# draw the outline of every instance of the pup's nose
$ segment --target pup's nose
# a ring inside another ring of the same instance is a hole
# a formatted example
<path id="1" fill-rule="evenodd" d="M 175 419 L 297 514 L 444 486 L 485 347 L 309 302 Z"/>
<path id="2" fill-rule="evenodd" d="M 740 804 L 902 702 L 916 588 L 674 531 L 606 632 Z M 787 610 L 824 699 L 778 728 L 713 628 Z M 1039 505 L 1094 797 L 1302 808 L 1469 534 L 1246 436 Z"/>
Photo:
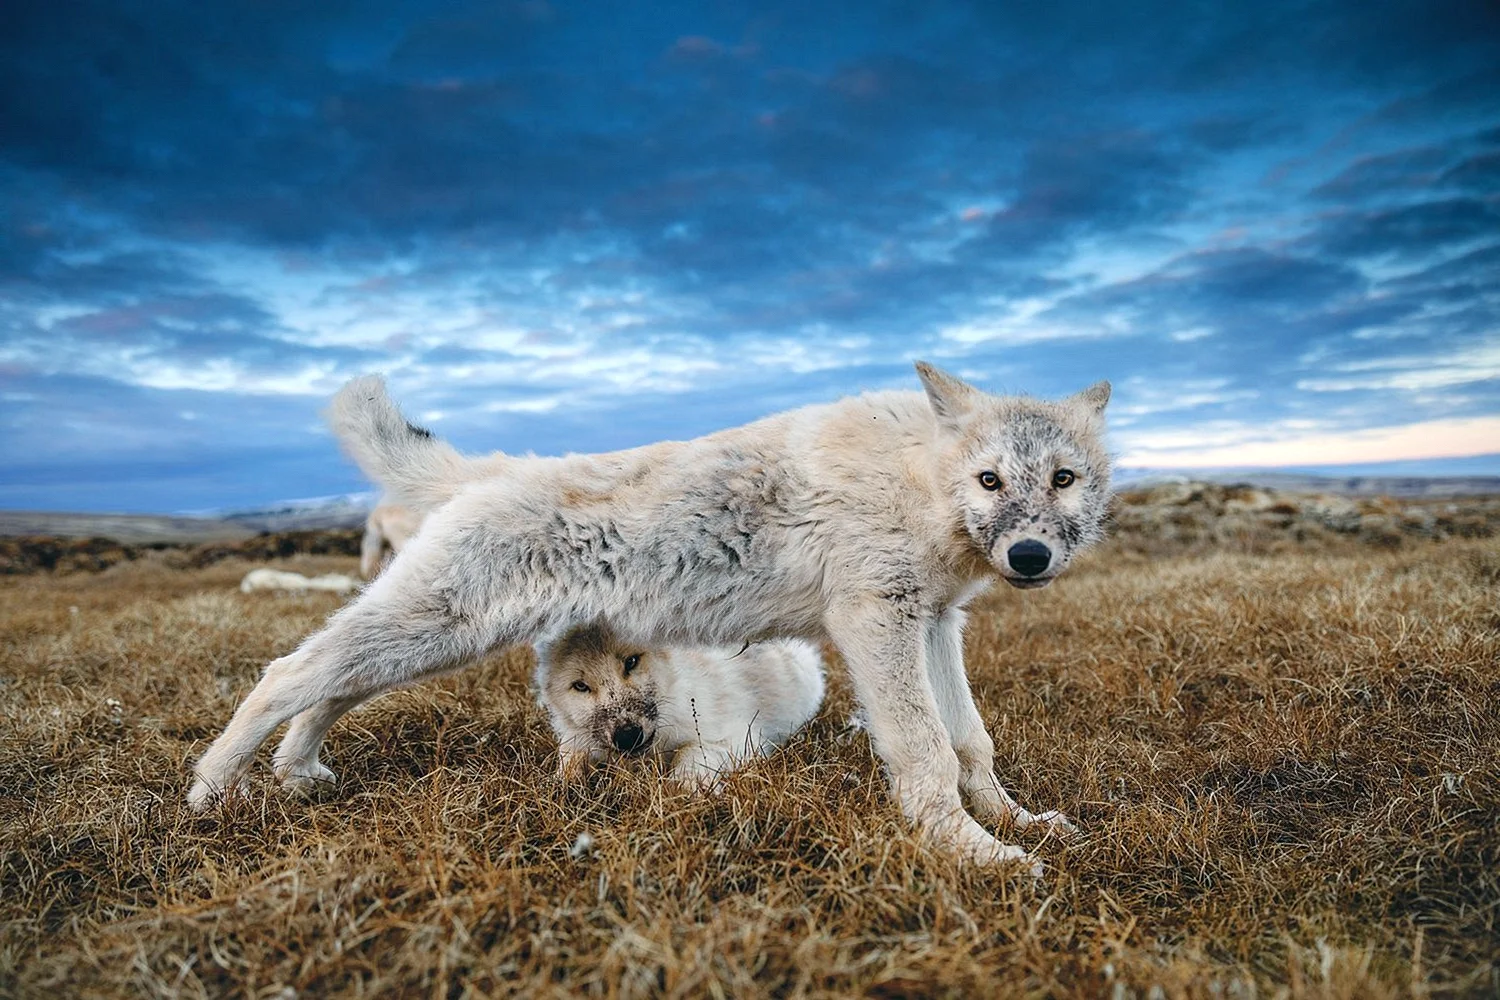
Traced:
<path id="1" fill-rule="evenodd" d="M 1007 558 L 1011 567 L 1020 574 L 1030 577 L 1040 574 L 1049 566 L 1051 555 L 1050 549 L 1044 544 L 1036 540 L 1028 539 L 1012 545 L 1007 552 Z"/>
<path id="2" fill-rule="evenodd" d="M 643 748 L 647 742 L 646 736 L 641 727 L 633 723 L 626 723 L 616 728 L 613 734 L 613 744 L 620 751 L 628 754 L 635 752 Z"/>

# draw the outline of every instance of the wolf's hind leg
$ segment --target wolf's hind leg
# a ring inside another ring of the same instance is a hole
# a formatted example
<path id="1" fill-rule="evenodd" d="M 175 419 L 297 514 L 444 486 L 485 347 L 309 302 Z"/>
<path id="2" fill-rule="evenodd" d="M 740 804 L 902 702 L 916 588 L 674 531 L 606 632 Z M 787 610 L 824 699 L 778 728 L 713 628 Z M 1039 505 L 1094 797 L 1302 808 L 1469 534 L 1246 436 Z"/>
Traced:
<path id="1" fill-rule="evenodd" d="M 959 786 L 978 815 L 992 822 L 1012 824 L 1020 830 L 1039 824 L 1064 835 L 1076 832 L 1076 827 L 1059 811 L 1034 814 L 1021 807 L 1004 789 L 994 772 L 994 745 L 974 702 L 963 663 L 963 630 L 966 616 L 961 609 L 951 608 L 933 622 L 927 634 L 927 669 L 939 711 L 960 765 Z"/>
<path id="2" fill-rule="evenodd" d="M 494 631 L 446 611 L 416 577 L 398 579 L 387 573 L 293 652 L 270 663 L 260 681 L 195 767 L 197 779 L 188 795 L 189 805 L 202 809 L 223 792 L 241 787 L 256 750 L 281 723 L 308 710 L 327 706 L 289 734 L 286 759 L 308 760 L 308 744 L 339 716 L 338 703 L 357 703 L 382 691 L 460 666 L 482 654 L 496 638 Z M 310 768 L 311 776 L 322 775 L 318 768 Z"/>
<path id="3" fill-rule="evenodd" d="M 364 700 L 360 697 L 329 698 L 295 716 L 273 756 L 273 770 L 284 789 L 303 794 L 314 794 L 331 787 L 336 781 L 335 773 L 319 761 L 320 749 L 327 732 L 337 720 Z"/>
<path id="4" fill-rule="evenodd" d="M 846 661 L 857 698 L 866 715 L 872 743 L 888 769 L 893 791 L 905 815 L 933 840 L 967 860 L 983 864 L 1018 863 L 1034 874 L 1040 874 L 1040 864 L 1020 847 L 999 842 L 964 810 L 959 791 L 960 764 L 946 732 L 925 665 L 927 620 L 909 608 L 896 608 L 888 598 L 872 596 L 858 602 L 846 602 L 829 610 L 827 629 Z"/>

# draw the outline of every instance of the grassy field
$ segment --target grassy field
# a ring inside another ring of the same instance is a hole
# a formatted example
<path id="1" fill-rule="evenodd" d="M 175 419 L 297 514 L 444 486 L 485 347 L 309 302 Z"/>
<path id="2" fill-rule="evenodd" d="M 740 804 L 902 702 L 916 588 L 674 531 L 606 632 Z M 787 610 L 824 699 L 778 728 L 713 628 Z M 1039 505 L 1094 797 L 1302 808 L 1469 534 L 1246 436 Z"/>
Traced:
<path id="1" fill-rule="evenodd" d="M 1049 866 L 1040 884 L 961 868 L 922 847 L 900 821 L 865 738 L 842 732 L 850 698 L 840 677 L 820 718 L 784 752 L 737 775 L 718 799 L 669 792 L 647 772 L 608 768 L 581 788 L 555 785 L 549 732 L 528 691 L 529 653 L 497 654 L 463 675 L 384 698 L 335 727 L 326 757 L 343 779 L 336 797 L 314 806 L 282 798 L 259 769 L 255 795 L 216 815 L 194 816 L 181 805 L 189 766 L 271 658 L 289 649 L 336 606 L 338 598 L 238 594 L 243 561 L 186 569 L 145 558 L 97 572 L 0 578 L 0 995 L 17 996 L 717 996 L 1361 997 L 1494 994 L 1500 978 L 1500 539 L 1401 540 L 1385 546 L 1333 539 L 1315 550 L 1155 554 L 1113 541 L 1043 593 L 996 592 L 981 602 L 968 635 L 969 674 L 997 745 L 1001 776 L 1026 806 L 1067 810 L 1085 831 L 1067 845 L 1021 836 Z M 353 559 L 325 556 L 285 561 L 302 572 L 352 571 Z M 592 852 L 571 850 L 582 832 L 593 837 Z"/>

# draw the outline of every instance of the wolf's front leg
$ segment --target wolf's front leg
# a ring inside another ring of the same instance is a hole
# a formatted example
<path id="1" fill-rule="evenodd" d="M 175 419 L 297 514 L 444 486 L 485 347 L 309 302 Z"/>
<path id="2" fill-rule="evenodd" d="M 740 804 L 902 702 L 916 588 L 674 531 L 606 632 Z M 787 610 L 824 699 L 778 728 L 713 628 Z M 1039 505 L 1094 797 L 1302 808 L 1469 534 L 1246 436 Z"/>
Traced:
<path id="1" fill-rule="evenodd" d="M 961 767 L 942 721 L 926 669 L 926 632 L 931 622 L 918 608 L 875 594 L 862 599 L 838 603 L 828 611 L 827 628 L 847 663 L 854 690 L 867 718 L 873 746 L 888 768 L 893 792 L 906 816 L 930 838 L 968 861 L 984 864 L 1017 863 L 1040 875 L 1041 865 L 1020 847 L 999 842 L 964 810 L 959 790 Z"/>
<path id="2" fill-rule="evenodd" d="M 1004 789 L 994 772 L 994 746 L 974 702 L 963 663 L 963 631 L 967 615 L 959 608 L 950 608 L 931 623 L 927 633 L 927 669 L 939 711 L 960 764 L 960 787 L 977 813 L 991 822 L 1010 823 L 1021 830 L 1039 824 L 1063 836 L 1075 833 L 1077 828 L 1058 810 L 1035 814 L 1021 807 Z"/>

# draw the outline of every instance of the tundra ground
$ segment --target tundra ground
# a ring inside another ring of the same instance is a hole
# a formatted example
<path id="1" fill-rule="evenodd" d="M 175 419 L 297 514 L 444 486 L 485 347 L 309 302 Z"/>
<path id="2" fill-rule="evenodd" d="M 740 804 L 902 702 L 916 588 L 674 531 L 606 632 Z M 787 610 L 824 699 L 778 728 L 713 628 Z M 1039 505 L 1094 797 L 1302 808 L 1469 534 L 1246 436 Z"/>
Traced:
<path id="1" fill-rule="evenodd" d="M 1026 807 L 1065 809 L 1084 833 L 1066 844 L 1019 835 L 1049 866 L 1039 884 L 963 868 L 924 848 L 902 822 L 865 738 L 842 730 L 852 704 L 834 657 L 830 700 L 814 724 L 785 750 L 735 776 L 717 799 L 666 789 L 652 773 L 608 767 L 582 786 L 557 785 L 549 729 L 528 690 L 530 653 L 506 651 L 459 675 L 383 698 L 335 727 L 325 757 L 342 779 L 333 797 L 313 805 L 281 796 L 260 764 L 252 797 L 202 817 L 183 807 L 189 767 L 269 661 L 316 628 L 341 598 L 238 593 L 246 563 L 134 559 L 97 572 L 29 573 L 0 580 L 0 996 L 578 996 L 971 996 L 1361 997 L 1493 994 L 1500 977 L 1500 539 L 1321 533 L 1313 541 L 1152 547 L 1115 539 L 1041 593 L 996 590 L 977 605 L 967 640 L 969 675 L 995 741 L 1001 777 Z M 354 571 L 351 557 L 303 555 L 274 564 L 305 573 Z"/>

